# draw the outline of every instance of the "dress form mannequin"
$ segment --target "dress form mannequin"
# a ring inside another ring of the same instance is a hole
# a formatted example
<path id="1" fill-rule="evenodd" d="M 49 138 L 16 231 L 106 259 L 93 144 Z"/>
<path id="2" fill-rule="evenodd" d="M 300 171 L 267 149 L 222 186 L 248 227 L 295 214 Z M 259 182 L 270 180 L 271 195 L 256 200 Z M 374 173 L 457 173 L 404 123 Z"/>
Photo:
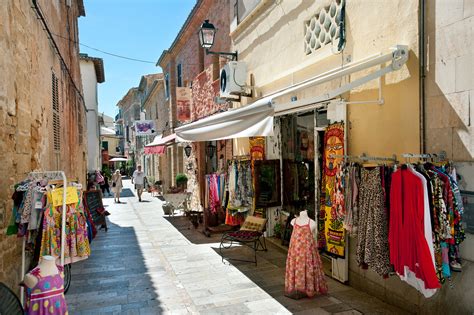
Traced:
<path id="1" fill-rule="evenodd" d="M 50 276 L 59 274 L 59 271 L 56 265 L 56 259 L 52 256 L 43 256 L 40 261 L 38 265 L 38 266 L 40 270 L 41 276 L 45 277 L 46 276 Z M 24 282 L 27 287 L 31 288 L 35 286 L 38 282 L 38 278 L 32 274 L 28 273 L 29 274 L 25 275 Z"/>
<path id="2" fill-rule="evenodd" d="M 42 315 L 46 314 L 55 315 L 64 315 L 68 313 L 68 309 L 64 294 L 64 289 L 63 266 L 56 266 L 56 258 L 49 256 L 43 256 L 41 259 L 39 264 L 25 276 L 24 282 L 27 287 L 27 294 L 25 310 L 26 314 L 33 315 Z"/>
<path id="3" fill-rule="evenodd" d="M 285 279 L 285 296 L 295 299 L 306 297 L 313 297 L 313 296 L 327 293 L 328 289 L 324 274 L 321 260 L 316 245 L 315 234 L 317 227 L 316 222 L 310 219 L 306 210 L 300 212 L 299 216 L 291 221 L 293 228 L 286 264 Z"/>
<path id="4" fill-rule="evenodd" d="M 309 221 L 310 227 L 310 229 L 314 236 L 315 234 L 316 236 L 316 230 L 317 226 L 315 221 L 309 218 L 307 211 L 308 210 L 305 210 L 300 212 L 299 216 L 298 216 L 291 221 L 291 224 L 293 227 L 295 223 L 301 226 L 302 225 L 308 224 L 308 220 Z"/>

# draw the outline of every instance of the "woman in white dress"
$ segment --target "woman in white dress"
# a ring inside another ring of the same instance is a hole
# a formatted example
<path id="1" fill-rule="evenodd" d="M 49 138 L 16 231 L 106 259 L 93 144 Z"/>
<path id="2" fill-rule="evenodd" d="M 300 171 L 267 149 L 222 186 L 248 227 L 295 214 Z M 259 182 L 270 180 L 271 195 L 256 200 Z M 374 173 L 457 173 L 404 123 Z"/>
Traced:
<path id="1" fill-rule="evenodd" d="M 119 203 L 120 203 L 120 194 L 123 186 L 122 181 L 120 170 L 117 169 L 113 175 L 112 178 L 112 189 L 114 193 L 114 202 Z"/>

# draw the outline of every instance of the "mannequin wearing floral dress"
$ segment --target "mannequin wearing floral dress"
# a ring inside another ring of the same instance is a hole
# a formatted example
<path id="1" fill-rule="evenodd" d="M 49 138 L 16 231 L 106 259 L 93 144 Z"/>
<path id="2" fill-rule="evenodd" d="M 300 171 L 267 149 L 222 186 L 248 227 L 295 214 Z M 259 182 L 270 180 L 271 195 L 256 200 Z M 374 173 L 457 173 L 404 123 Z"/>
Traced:
<path id="1" fill-rule="evenodd" d="M 27 293 L 26 314 L 39 315 L 47 314 L 58 315 L 63 315 L 68 314 L 68 310 L 64 294 L 64 282 L 63 267 L 57 266 L 55 258 L 51 256 L 43 256 L 38 266 L 36 267 L 25 276 L 24 282 L 27 288 Z"/>
<path id="2" fill-rule="evenodd" d="M 285 295 L 292 298 L 312 297 L 321 294 L 326 294 L 328 290 L 327 285 L 322 267 L 321 259 L 317 250 L 314 235 L 316 228 L 316 223 L 307 216 L 307 211 L 302 211 L 298 217 L 292 220 L 293 230 L 290 242 L 286 265 L 285 286 Z"/>

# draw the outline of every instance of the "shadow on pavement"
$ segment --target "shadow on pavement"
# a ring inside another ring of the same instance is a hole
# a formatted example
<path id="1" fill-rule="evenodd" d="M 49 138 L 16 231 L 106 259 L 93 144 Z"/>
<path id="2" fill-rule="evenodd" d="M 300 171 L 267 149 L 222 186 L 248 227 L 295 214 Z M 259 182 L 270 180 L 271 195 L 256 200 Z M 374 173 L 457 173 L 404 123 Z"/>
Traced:
<path id="1" fill-rule="evenodd" d="M 70 288 L 66 296 L 70 314 L 111 313 L 134 313 L 144 312 L 158 314 L 164 312 L 151 279 L 148 274 L 152 272 L 165 272 L 162 266 L 146 267 L 134 227 L 121 227 L 108 221 L 109 229 L 107 233 L 101 229 L 91 244 L 91 256 L 86 260 L 72 264 L 71 272 L 72 276 Z"/>
<path id="2" fill-rule="evenodd" d="M 209 237 L 205 236 L 203 232 L 204 227 L 203 223 L 199 224 L 197 228 L 195 228 L 188 217 L 181 215 L 169 216 L 165 215 L 164 218 L 170 222 L 187 240 L 194 244 L 204 244 L 217 243 L 221 241 L 222 234 L 213 234 Z"/>
<path id="3" fill-rule="evenodd" d="M 123 188 L 120 195 L 120 198 L 133 197 L 135 197 L 135 195 L 131 189 L 127 188 Z M 106 193 L 104 194 L 103 195 L 103 199 L 105 199 L 114 198 L 113 192 L 111 195 L 109 195 Z"/>

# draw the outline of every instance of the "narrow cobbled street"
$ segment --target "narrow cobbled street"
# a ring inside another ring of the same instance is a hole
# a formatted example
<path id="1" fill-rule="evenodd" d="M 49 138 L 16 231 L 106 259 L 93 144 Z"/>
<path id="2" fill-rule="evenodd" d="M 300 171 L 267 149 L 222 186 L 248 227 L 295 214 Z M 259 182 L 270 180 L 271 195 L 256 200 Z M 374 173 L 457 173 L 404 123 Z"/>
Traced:
<path id="1" fill-rule="evenodd" d="M 144 202 L 139 203 L 136 197 L 132 195 L 132 184 L 126 179 L 123 196 L 120 204 L 114 204 L 113 198 L 104 198 L 104 204 L 110 213 L 108 233 L 101 229 L 92 244 L 92 254 L 89 259 L 73 266 L 71 287 L 66 296 L 71 314 L 208 314 L 254 313 L 259 314 L 353 314 L 398 313 L 396 309 L 374 298 L 328 278 L 330 295 L 311 299 L 293 300 L 283 296 L 285 252 L 269 243 L 269 251 L 259 253 L 257 266 L 251 263 L 223 263 L 217 251 L 219 235 L 207 238 L 197 230 L 186 230 L 186 237 L 175 228 L 163 213 L 160 200 L 145 193 Z M 243 255 L 252 255 L 247 248 L 239 248 Z M 175 217 L 176 221 L 183 222 L 182 226 L 187 225 L 187 219 Z M 189 240 L 192 233 L 194 242 Z"/>

